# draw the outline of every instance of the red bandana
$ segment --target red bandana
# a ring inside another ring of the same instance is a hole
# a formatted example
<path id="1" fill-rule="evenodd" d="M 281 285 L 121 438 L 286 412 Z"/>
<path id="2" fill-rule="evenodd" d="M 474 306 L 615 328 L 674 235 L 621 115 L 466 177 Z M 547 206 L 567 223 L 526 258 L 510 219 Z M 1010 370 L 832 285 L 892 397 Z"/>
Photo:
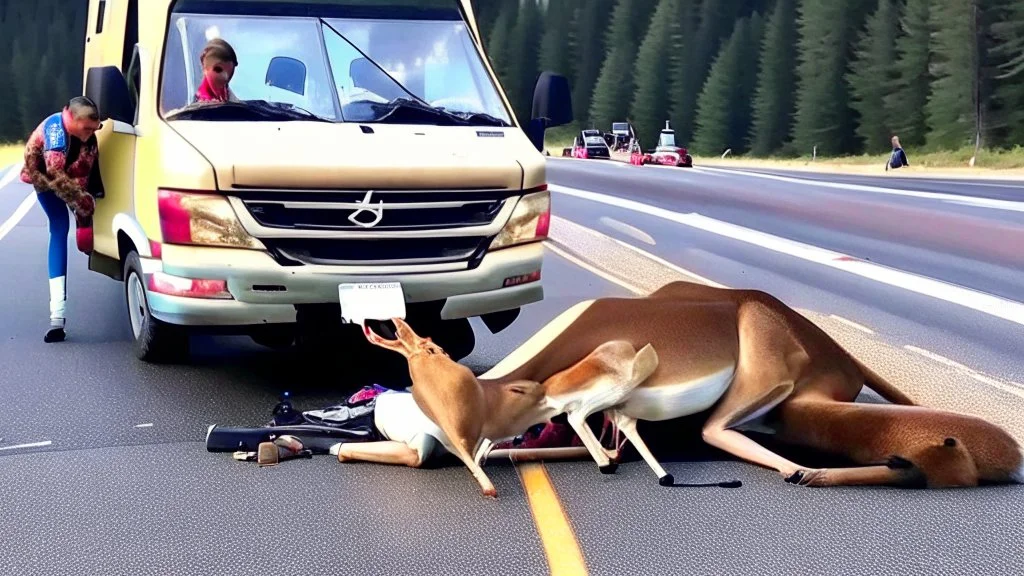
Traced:
<path id="1" fill-rule="evenodd" d="M 203 82 L 197 90 L 196 97 L 198 101 L 207 101 L 228 102 L 228 89 L 226 85 L 222 90 L 218 91 L 210 82 L 208 77 L 204 76 Z"/>

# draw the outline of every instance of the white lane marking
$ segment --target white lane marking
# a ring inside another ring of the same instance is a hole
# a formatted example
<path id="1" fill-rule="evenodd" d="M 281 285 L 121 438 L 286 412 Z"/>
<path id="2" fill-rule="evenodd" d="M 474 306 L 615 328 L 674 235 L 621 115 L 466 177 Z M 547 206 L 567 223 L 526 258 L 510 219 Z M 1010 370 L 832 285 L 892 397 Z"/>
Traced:
<path id="1" fill-rule="evenodd" d="M 966 366 L 946 357 L 919 347 L 905 344 L 904 349 L 913 352 L 937 362 L 950 367 L 956 368 L 970 372 L 975 372 Z"/>
<path id="2" fill-rule="evenodd" d="M 876 334 L 873 330 L 867 327 L 853 321 L 831 313 L 830 318 L 858 330 L 868 334 Z"/>
<path id="3" fill-rule="evenodd" d="M 583 231 L 602 240 L 612 242 L 643 257 L 655 262 L 678 273 L 695 279 L 710 286 L 720 288 L 726 288 L 728 287 L 678 266 L 657 256 L 625 242 L 605 235 L 597 231 L 581 225 L 572 223 Z M 555 219 L 562 219 L 556 216 Z"/>
<path id="4" fill-rule="evenodd" d="M 20 204 L 12 216 L 0 225 L 0 241 L 20 222 L 32 207 L 35 202 L 35 193 L 33 190 Z M 22 163 L 18 163 L 10 168 L 9 172 L 0 180 L 0 192 L 15 179 L 20 176 Z"/>
<path id="5" fill-rule="evenodd" d="M 5 450 L 12 450 L 26 448 L 39 447 L 51 445 L 53 442 L 48 440 L 46 441 L 8 446 L 0 447 L 0 451 Z"/>
<path id="6" fill-rule="evenodd" d="M 133 427 L 137 428 L 140 428 L 153 427 L 153 423 L 144 423 L 142 424 L 138 424 Z"/>
<path id="7" fill-rule="evenodd" d="M 740 174 L 752 177 L 775 180 L 790 183 L 812 186 L 893 195 L 921 198 L 986 208 L 1020 212 L 1024 212 L 1024 202 L 1010 201 L 935 192 L 927 192 L 844 183 L 832 182 L 806 178 L 797 178 L 740 170 L 732 170 L 717 168 L 703 167 L 701 171 L 716 171 L 725 173 Z"/>
<path id="8" fill-rule="evenodd" d="M 653 237 L 636 227 L 609 217 L 603 216 L 599 220 L 609 227 L 635 239 L 650 245 L 657 245 Z"/>
<path id="9" fill-rule="evenodd" d="M 925 183 L 949 185 L 967 185 L 980 187 L 1003 188 L 1019 189 L 1024 187 L 1024 182 L 1017 184 L 1006 184 L 984 183 L 966 179 L 953 179 L 949 180 L 933 179 L 925 179 L 916 177 L 904 176 L 892 176 L 906 181 L 916 183 Z"/>
<path id="10" fill-rule="evenodd" d="M 1013 395 L 1024 398 L 1024 388 L 1017 387 L 997 379 L 990 377 L 979 372 L 960 363 L 933 352 L 911 345 L 905 345 L 904 349 L 910 351 L 939 363 L 959 370 L 965 373 L 973 379 Z"/>
<path id="11" fill-rule="evenodd" d="M 2 240 L 24 217 L 31 209 L 36 201 L 34 190 L 22 201 L 11 217 L 0 226 L 0 240 Z"/>
<path id="12" fill-rule="evenodd" d="M 557 185 L 548 185 L 551 191 L 561 193 L 658 217 L 701 230 L 837 269 L 882 283 L 962 306 L 1019 324 L 1024 326 L 1024 304 L 946 282 L 861 260 L 848 255 L 776 236 L 693 213 L 684 214 L 626 199 Z"/>
<path id="13" fill-rule="evenodd" d="M 0 179 L 0 189 L 2 189 L 11 183 L 16 177 L 20 176 L 21 169 L 22 163 L 18 163 L 18 164 L 11 166 L 9 171 Z"/>
<path id="14" fill-rule="evenodd" d="M 545 247 L 570 262 L 606 280 L 637 294 L 644 294 L 643 290 L 597 268 L 584 261 L 579 259 L 554 245 L 550 242 L 545 242 Z"/>

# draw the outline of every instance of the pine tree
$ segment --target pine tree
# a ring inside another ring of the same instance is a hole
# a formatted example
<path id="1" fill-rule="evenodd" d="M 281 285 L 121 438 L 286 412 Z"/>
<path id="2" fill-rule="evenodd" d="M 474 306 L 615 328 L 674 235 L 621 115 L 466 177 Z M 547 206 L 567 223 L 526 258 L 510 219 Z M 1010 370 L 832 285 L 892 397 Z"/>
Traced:
<path id="1" fill-rule="evenodd" d="M 542 12 L 535 0 L 526 0 L 521 4 L 517 21 L 511 32 L 509 44 L 508 82 L 507 87 L 518 118 L 524 122 L 529 120 L 532 110 L 532 99 L 534 87 L 539 74 L 538 65 L 539 61 L 538 56 L 542 32 Z"/>
<path id="2" fill-rule="evenodd" d="M 696 154 L 718 155 L 730 146 L 730 129 L 738 100 L 739 92 L 736 88 L 736 79 L 742 75 L 743 61 L 743 42 L 747 39 L 749 27 L 748 20 L 744 18 L 737 21 L 732 34 L 712 62 L 708 78 L 698 97 L 696 121 L 696 130 L 693 138 L 692 149 Z"/>
<path id="3" fill-rule="evenodd" d="M 893 65 L 891 88 L 885 99 L 885 108 L 889 111 L 892 133 L 900 137 L 901 144 L 905 147 L 924 146 L 927 129 L 925 110 L 931 87 L 930 58 L 931 27 L 930 20 L 930 6 L 935 0 L 908 0 L 901 23 L 901 32 L 895 43 L 896 58 Z"/>
<path id="4" fill-rule="evenodd" d="M 638 50 L 635 66 L 635 88 L 630 109 L 635 131 L 641 142 L 655 142 L 664 120 L 668 104 L 668 86 L 669 80 L 665 72 L 671 63 L 672 49 L 670 44 L 677 22 L 674 17 L 677 12 L 678 0 L 659 0 L 644 39 Z"/>
<path id="5" fill-rule="evenodd" d="M 819 155 L 833 156 L 854 151 L 856 147 L 854 131 L 854 115 L 850 107 L 849 91 L 843 79 L 850 56 L 853 37 L 861 21 L 863 2 L 859 0 L 801 0 L 798 21 L 800 35 L 797 74 L 797 104 L 792 135 L 794 147 L 802 154 L 809 154 L 816 145 Z"/>
<path id="6" fill-rule="evenodd" d="M 15 24 L 12 18 L 13 12 L 10 2 L 0 3 L 0 78 L 11 78 L 12 72 L 11 68 L 12 64 L 13 37 L 15 28 Z M 0 91 L 0 133 L 0 143 L 20 140 L 16 134 L 21 125 L 17 124 L 15 116 L 11 112 L 15 106 L 14 94 L 9 82 Z"/>
<path id="7" fill-rule="evenodd" d="M 753 100 L 756 89 L 759 67 L 758 57 L 765 30 L 765 24 L 764 20 L 759 12 L 754 12 L 749 18 L 747 29 L 740 48 L 742 65 L 741 73 L 736 82 L 736 104 L 730 119 L 729 136 L 730 146 L 735 154 L 744 154 L 749 150 L 747 138 L 752 126 L 753 118 Z"/>
<path id="8" fill-rule="evenodd" d="M 583 0 L 576 9 L 570 30 L 572 60 L 575 64 L 571 81 L 571 87 L 573 95 L 573 109 L 577 124 L 583 126 L 587 125 L 591 101 L 605 52 L 605 31 L 608 26 L 613 0 Z"/>
<path id="9" fill-rule="evenodd" d="M 509 83 L 509 67 L 512 56 L 509 46 L 512 30 L 518 14 L 517 5 L 514 0 L 503 0 L 499 14 L 495 21 L 492 31 L 485 38 L 485 44 L 493 69 L 512 100 Z"/>
<path id="10" fill-rule="evenodd" d="M 574 0 L 561 0 L 549 4 L 543 19 L 544 34 L 541 40 L 539 52 L 539 71 L 551 71 L 571 78 L 573 74 L 573 61 L 570 50 L 570 38 L 568 31 L 574 12 L 575 4 Z"/>
<path id="11" fill-rule="evenodd" d="M 1000 8 L 999 19 L 991 25 L 993 39 L 995 44 L 991 52 L 997 63 L 996 85 L 994 97 L 999 106 L 999 117 L 996 123 L 1001 130 L 1001 144 L 1013 146 L 1024 145 L 1024 0 L 1007 0 Z"/>
<path id="12" fill-rule="evenodd" d="M 681 137 L 677 128 L 692 123 L 693 109 L 682 110 L 679 104 L 694 83 L 692 79 L 696 71 L 696 65 L 694 52 L 697 48 L 697 40 L 696 36 L 700 23 L 701 0 L 679 0 L 677 6 L 676 25 L 673 36 L 671 61 L 668 73 L 669 89 L 668 104 L 665 114 L 677 132 L 677 140 L 683 144 L 689 139 Z"/>
<path id="13" fill-rule="evenodd" d="M 686 142 L 693 137 L 698 97 L 707 77 L 711 60 L 719 51 L 722 42 L 732 31 L 742 3 L 738 0 L 703 0 L 700 7 L 699 25 L 693 35 L 693 42 L 672 74 L 671 97 L 672 104 L 670 114 L 677 141 Z"/>
<path id="14" fill-rule="evenodd" d="M 869 153 L 881 153 L 891 149 L 892 124 L 885 105 L 885 97 L 892 91 L 892 63 L 895 57 L 895 42 L 898 31 L 898 7 L 894 5 L 894 0 L 879 0 L 878 8 L 868 19 L 866 27 L 855 44 L 855 55 L 846 78 L 853 98 L 850 105 L 859 115 L 856 132 L 863 142 L 864 150 Z"/>
<path id="15" fill-rule="evenodd" d="M 637 49 L 637 37 L 643 33 L 643 24 L 647 22 L 645 6 L 646 2 L 638 2 L 634 0 L 618 0 L 613 13 L 606 40 L 608 50 L 596 84 L 588 118 L 590 125 L 609 129 L 612 122 L 625 120 L 628 112 L 630 97 L 633 92 L 633 66 Z"/>
<path id="16" fill-rule="evenodd" d="M 926 107 L 926 116 L 929 131 L 926 138 L 927 144 L 935 148 L 955 149 L 974 144 L 979 129 L 981 106 L 978 96 L 981 85 L 981 64 L 980 33 L 977 15 L 978 7 L 977 0 L 959 0 L 955 2 L 937 2 L 932 6 L 931 17 L 934 30 L 932 52 L 932 67 L 935 77 Z"/>
<path id="17" fill-rule="evenodd" d="M 767 23 L 760 60 L 759 71 L 753 106 L 753 119 L 750 139 L 752 154 L 765 156 L 778 152 L 787 140 L 795 106 L 794 92 L 796 83 L 795 73 L 796 61 L 796 23 L 795 0 L 778 0 Z"/>

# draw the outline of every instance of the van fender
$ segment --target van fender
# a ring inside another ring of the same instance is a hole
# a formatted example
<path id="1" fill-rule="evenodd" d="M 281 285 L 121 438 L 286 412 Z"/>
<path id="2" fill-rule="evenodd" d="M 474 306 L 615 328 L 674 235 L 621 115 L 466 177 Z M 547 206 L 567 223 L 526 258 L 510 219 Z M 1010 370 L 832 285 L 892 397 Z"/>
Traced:
<path id="1" fill-rule="evenodd" d="M 133 243 L 136 251 L 141 258 L 151 258 L 153 257 L 150 243 L 140 224 L 128 213 L 121 212 L 115 215 L 113 219 L 112 226 L 115 237 L 121 232 L 125 233 Z"/>

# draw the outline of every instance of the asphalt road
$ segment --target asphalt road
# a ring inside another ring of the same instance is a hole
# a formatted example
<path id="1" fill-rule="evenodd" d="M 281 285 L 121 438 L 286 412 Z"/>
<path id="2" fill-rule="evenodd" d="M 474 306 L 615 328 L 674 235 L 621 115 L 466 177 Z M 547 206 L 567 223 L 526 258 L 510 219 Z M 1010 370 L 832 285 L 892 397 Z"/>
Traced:
<path id="1" fill-rule="evenodd" d="M 346 377 L 346 358 L 339 354 L 335 380 L 306 381 L 291 355 L 265 351 L 242 338 L 195 337 L 191 366 L 147 366 L 130 355 L 128 323 L 119 285 L 88 270 L 71 243 L 69 341 L 55 346 L 42 343 L 47 316 L 44 216 L 36 204 L 13 227 L 5 226 L 31 191 L 16 181 L 0 189 L 0 390 L 5 403 L 0 419 L 0 481 L 6 497 L 0 513 L 0 564 L 13 573 L 62 574 L 304 574 L 308 573 L 541 574 L 550 572 L 520 474 L 510 463 L 494 462 L 487 469 L 501 497 L 485 502 L 461 465 L 425 471 L 315 459 L 263 469 L 204 451 L 203 437 L 208 424 L 257 425 L 267 420 L 279 391 L 292 390 L 300 409 L 321 407 L 357 384 Z M 544 272 L 547 299 L 528 308 L 512 327 L 497 336 L 478 328 L 478 350 L 465 362 L 478 371 L 487 369 L 560 311 L 586 297 L 645 293 L 678 278 L 766 289 L 803 311 L 855 354 L 924 404 L 979 414 L 1006 427 L 1024 442 L 1024 331 L 1013 315 L 986 307 L 984 294 L 1020 299 L 1024 277 L 1010 250 L 985 250 L 1014 240 L 1021 227 L 1020 212 L 922 197 L 840 189 L 704 170 L 684 171 L 554 159 L 549 163 L 556 213 Z M 685 427 L 671 435 L 645 434 L 671 473 L 683 481 L 744 480 L 742 489 L 664 489 L 643 462 L 626 462 L 614 476 L 601 475 L 591 462 L 545 464 L 590 573 L 727 574 L 829 573 L 846 574 L 1020 574 L 1024 568 L 1023 486 L 928 492 L 870 488 L 817 490 L 790 486 L 775 474 L 703 448 L 695 431 Z M 946 292 L 925 280 L 883 276 L 859 260 L 834 263 L 787 241 L 796 241 L 965 287 Z M 876 232 L 890 210 L 952 224 L 932 235 L 926 226 L 909 225 Z M 986 222 L 1003 236 L 980 239 L 972 227 Z M 967 228 L 973 242 L 945 242 Z M 693 213 L 706 218 L 673 220 L 665 216 Z"/>

